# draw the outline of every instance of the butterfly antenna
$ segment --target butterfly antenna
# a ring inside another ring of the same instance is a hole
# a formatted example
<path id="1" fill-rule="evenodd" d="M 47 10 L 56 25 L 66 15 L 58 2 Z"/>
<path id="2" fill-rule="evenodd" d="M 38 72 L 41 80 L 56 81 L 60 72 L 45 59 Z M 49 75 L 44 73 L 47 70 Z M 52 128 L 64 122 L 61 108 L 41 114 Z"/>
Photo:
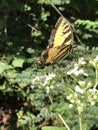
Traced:
<path id="1" fill-rule="evenodd" d="M 57 11 L 60 16 L 66 19 L 66 21 L 70 24 L 73 29 L 74 27 L 73 26 L 64 16 L 58 9 L 54 4 L 51 4 L 53 8 Z"/>
<path id="2" fill-rule="evenodd" d="M 63 15 L 57 8 L 54 4 L 51 4 L 53 8 L 57 11 L 60 16 L 65 17 Z"/>

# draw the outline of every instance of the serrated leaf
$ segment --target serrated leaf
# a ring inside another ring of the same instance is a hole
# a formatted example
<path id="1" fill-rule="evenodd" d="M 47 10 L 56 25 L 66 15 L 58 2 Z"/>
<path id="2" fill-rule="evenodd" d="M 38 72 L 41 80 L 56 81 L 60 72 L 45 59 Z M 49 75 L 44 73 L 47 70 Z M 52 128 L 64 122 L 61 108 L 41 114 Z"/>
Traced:
<path id="1" fill-rule="evenodd" d="M 14 58 L 13 62 L 12 60 L 12 65 L 15 67 L 22 67 L 25 60 L 21 58 Z"/>

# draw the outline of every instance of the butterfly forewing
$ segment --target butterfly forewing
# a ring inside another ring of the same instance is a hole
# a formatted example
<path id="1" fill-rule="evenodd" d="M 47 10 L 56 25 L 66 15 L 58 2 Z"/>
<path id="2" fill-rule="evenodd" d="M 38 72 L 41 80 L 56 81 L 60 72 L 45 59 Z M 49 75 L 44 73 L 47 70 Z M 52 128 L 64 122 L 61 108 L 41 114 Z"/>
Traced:
<path id="1" fill-rule="evenodd" d="M 72 29 L 70 24 L 65 18 L 61 17 L 60 17 L 57 22 L 53 31 L 51 34 L 50 39 L 52 39 L 52 40 L 53 47 L 62 46 L 60 45 L 66 44 L 67 45 L 72 44 L 73 40 L 73 36 Z"/>

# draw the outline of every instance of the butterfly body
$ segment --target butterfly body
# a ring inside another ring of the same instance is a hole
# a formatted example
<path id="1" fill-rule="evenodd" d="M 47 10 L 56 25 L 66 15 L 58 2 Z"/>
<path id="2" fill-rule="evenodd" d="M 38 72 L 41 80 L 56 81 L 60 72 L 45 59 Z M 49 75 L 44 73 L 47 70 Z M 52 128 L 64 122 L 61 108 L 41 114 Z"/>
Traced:
<path id="1" fill-rule="evenodd" d="M 44 68 L 44 66 L 49 65 L 55 62 L 63 59 L 67 57 L 70 52 L 72 52 L 72 51 L 75 47 L 74 43 L 73 45 L 74 40 L 71 26 L 69 22 L 63 17 L 60 17 L 57 22 L 53 30 L 52 31 L 50 38 L 50 43 L 47 47 L 46 50 L 43 51 L 38 62 L 38 68 Z"/>

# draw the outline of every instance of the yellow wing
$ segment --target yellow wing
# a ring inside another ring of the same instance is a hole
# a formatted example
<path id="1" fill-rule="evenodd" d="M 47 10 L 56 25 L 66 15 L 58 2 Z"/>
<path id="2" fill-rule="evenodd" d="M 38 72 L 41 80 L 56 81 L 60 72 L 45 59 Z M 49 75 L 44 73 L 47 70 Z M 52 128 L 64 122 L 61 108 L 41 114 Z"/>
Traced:
<path id="1" fill-rule="evenodd" d="M 47 65 L 51 64 L 56 61 L 62 60 L 63 59 L 72 51 L 75 46 L 73 43 L 74 43 L 74 41 L 72 29 L 70 24 L 64 17 L 60 17 L 57 22 L 50 36 L 50 43 L 47 47 L 46 50 L 43 51 L 40 58 L 38 62 L 38 68 L 42 68 Z"/>
<path id="2" fill-rule="evenodd" d="M 74 42 L 73 38 L 74 40 L 73 35 L 72 28 L 70 24 L 64 17 L 60 17 L 57 22 L 53 30 L 52 31 L 50 38 L 51 40 L 52 38 L 52 43 L 49 44 L 53 44 L 53 47 L 62 46 L 60 45 L 67 44 L 65 45 L 73 44 L 73 40 Z"/>

